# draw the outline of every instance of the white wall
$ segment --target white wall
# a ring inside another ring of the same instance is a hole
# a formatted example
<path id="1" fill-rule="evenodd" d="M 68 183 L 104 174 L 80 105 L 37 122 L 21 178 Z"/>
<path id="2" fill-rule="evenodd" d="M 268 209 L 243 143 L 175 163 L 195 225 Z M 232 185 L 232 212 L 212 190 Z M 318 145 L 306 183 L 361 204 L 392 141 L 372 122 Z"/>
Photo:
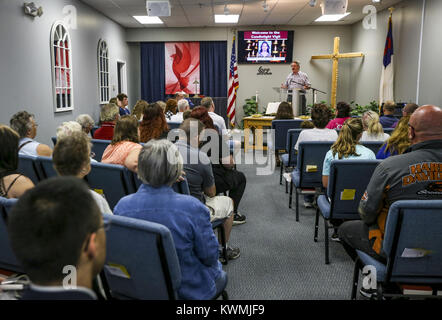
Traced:
<path id="1" fill-rule="evenodd" d="M 39 0 L 36 4 L 43 7 L 44 14 L 40 17 L 33 18 L 23 14 L 23 1 L 15 0 L 1 1 L 0 6 L 0 95 L 2 99 L 0 110 L 0 123 L 9 125 L 9 119 L 16 111 L 25 110 L 34 114 L 39 125 L 36 139 L 51 146 L 50 137 L 55 135 L 56 127 L 64 121 L 74 120 L 80 113 L 89 113 L 97 122 L 99 117 L 99 103 L 97 53 L 97 46 L 100 38 L 106 40 L 109 48 L 110 60 L 110 83 L 115 86 L 115 90 L 110 91 L 111 96 L 117 95 L 116 70 L 116 59 L 127 61 L 128 70 L 130 66 L 129 50 L 125 40 L 125 30 L 120 26 L 83 3 L 75 0 L 67 1 Z M 52 24 L 57 20 L 63 20 L 64 16 L 62 10 L 65 5 L 74 5 L 77 10 L 77 29 L 70 32 L 72 42 L 73 90 L 75 107 L 74 111 L 55 113 L 52 98 L 51 57 L 50 52 L 50 33 Z M 128 75 L 128 90 L 132 88 L 131 79 Z"/>

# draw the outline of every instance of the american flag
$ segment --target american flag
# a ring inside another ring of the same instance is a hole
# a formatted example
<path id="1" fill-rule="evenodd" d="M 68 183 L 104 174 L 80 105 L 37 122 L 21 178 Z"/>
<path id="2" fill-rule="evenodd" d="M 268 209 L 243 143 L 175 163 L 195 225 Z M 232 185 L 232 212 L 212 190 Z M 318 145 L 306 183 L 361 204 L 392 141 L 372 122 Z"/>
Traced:
<path id="1" fill-rule="evenodd" d="M 231 57 L 230 65 L 229 80 L 228 101 L 227 114 L 230 120 L 230 122 L 233 126 L 235 122 L 235 105 L 237 90 L 239 86 L 237 68 L 236 58 L 235 51 L 235 37 L 233 37 L 233 41 Z"/>

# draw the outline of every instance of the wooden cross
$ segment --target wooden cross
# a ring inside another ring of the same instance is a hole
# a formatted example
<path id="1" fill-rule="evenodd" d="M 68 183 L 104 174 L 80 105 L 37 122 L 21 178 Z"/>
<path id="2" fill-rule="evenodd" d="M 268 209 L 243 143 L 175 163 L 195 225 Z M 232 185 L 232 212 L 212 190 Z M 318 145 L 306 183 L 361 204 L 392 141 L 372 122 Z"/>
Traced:
<path id="1" fill-rule="evenodd" d="M 339 53 L 339 46 L 340 38 L 335 36 L 334 41 L 334 49 L 333 54 L 322 55 L 312 56 L 311 59 L 333 59 L 332 82 L 331 105 L 334 109 L 336 106 L 337 82 L 338 84 L 338 63 L 339 59 L 344 58 L 349 58 L 364 57 L 364 54 L 360 52 L 346 53 Z"/>

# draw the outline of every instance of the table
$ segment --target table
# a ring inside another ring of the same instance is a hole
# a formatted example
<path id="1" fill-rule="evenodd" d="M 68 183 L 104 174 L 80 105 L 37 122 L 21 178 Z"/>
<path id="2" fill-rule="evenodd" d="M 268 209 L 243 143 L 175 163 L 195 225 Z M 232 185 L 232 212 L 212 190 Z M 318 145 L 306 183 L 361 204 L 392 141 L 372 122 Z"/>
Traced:
<path id="1" fill-rule="evenodd" d="M 273 119 L 276 117 L 272 116 L 266 116 L 256 117 L 250 116 L 243 118 L 244 124 L 244 152 L 246 152 L 250 149 L 257 150 L 267 150 L 267 146 L 263 146 L 263 131 L 265 126 L 271 128 Z M 253 141 L 254 143 L 250 146 L 249 141 L 250 131 L 252 131 L 253 137 Z M 299 120 L 311 120 L 310 118 L 306 119 L 302 119 L 298 117 L 293 118 Z"/>
<path id="2" fill-rule="evenodd" d="M 251 116 L 243 118 L 244 124 L 244 152 L 246 152 L 250 149 L 259 150 L 267 150 L 267 147 L 263 145 L 263 127 L 271 127 L 272 121 L 275 117 L 273 116 L 268 116 L 256 117 Z M 253 146 L 249 144 L 249 140 L 250 130 L 254 131 L 253 132 L 253 136 L 254 140 Z"/>

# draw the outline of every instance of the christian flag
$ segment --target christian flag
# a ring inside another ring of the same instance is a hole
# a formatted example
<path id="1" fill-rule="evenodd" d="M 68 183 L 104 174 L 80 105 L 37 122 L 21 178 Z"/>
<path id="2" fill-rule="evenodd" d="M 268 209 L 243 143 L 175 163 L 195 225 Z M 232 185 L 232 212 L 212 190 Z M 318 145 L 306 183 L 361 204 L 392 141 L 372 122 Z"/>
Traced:
<path id="1" fill-rule="evenodd" d="M 233 41 L 231 57 L 230 63 L 228 93 L 228 101 L 227 114 L 230 120 L 231 125 L 234 126 L 235 120 L 235 105 L 237 90 L 239 86 L 237 68 L 236 58 L 235 51 L 235 37 L 233 37 Z"/>
<path id="2" fill-rule="evenodd" d="M 392 15 L 390 14 L 388 26 L 388 32 L 385 45 L 382 70 L 380 85 L 380 96 L 379 94 L 380 106 L 384 102 L 388 100 L 394 100 L 394 93 L 393 89 L 394 83 L 393 57 L 393 45 L 392 22 Z"/>

